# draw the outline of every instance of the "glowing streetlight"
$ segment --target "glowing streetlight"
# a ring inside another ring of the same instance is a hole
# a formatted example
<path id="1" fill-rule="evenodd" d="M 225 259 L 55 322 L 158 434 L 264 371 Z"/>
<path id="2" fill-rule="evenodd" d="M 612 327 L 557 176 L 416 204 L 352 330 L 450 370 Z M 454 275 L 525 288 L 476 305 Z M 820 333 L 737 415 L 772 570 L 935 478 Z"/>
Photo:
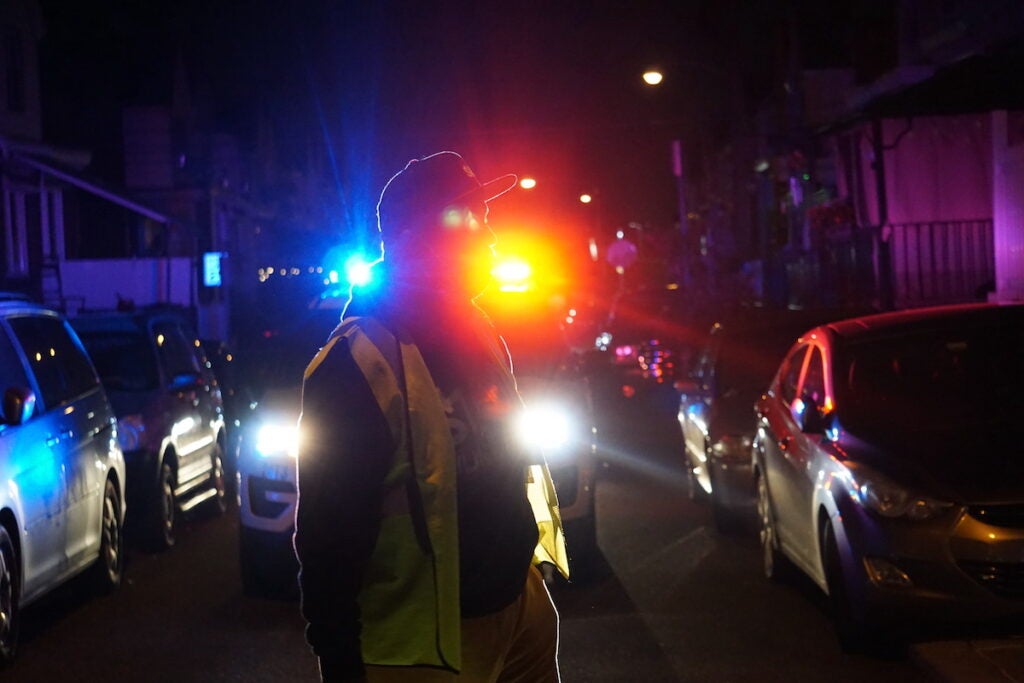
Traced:
<path id="1" fill-rule="evenodd" d="M 531 177 L 523 177 L 519 182 L 520 188 L 528 190 L 535 188 L 537 184 L 536 178 Z"/>
<path id="2" fill-rule="evenodd" d="M 650 86 L 655 86 L 661 84 L 663 80 L 663 73 L 655 69 L 651 69 L 644 72 L 642 76 L 645 83 Z"/>
<path id="3" fill-rule="evenodd" d="M 582 193 L 579 197 L 579 201 L 584 204 L 590 204 L 593 200 L 593 196 L 588 193 Z"/>

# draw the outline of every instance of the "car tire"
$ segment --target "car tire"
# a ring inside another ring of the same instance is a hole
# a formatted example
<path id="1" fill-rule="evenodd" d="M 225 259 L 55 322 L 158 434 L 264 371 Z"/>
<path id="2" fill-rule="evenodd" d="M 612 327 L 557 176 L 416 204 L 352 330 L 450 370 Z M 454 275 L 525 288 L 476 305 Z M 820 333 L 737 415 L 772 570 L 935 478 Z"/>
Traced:
<path id="1" fill-rule="evenodd" d="M 146 525 L 147 545 L 151 550 L 158 552 L 167 550 L 174 546 L 177 520 L 177 503 L 175 495 L 176 479 L 174 469 L 169 461 L 165 459 L 161 464 L 153 496 L 149 506 L 149 518 Z"/>
<path id="2" fill-rule="evenodd" d="M 110 593 L 120 586 L 123 577 L 125 558 L 123 519 L 121 512 L 120 496 L 114 480 L 108 478 L 105 485 L 101 513 L 101 541 L 98 558 L 92 568 L 92 582 L 96 591 L 102 594 Z"/>
<path id="3" fill-rule="evenodd" d="M 227 509 L 227 500 L 228 496 L 227 487 L 227 481 L 223 463 L 223 451 L 219 444 L 214 449 L 211 459 L 211 486 L 215 493 L 209 504 L 212 513 L 218 516 L 223 515 Z"/>
<path id="4" fill-rule="evenodd" d="M 15 546 L 6 528 L 0 525 L 0 669 L 9 666 L 13 660 L 16 652 L 20 622 L 20 585 L 19 562 Z"/>
<path id="5" fill-rule="evenodd" d="M 826 522 L 821 529 L 822 558 L 828 592 L 828 599 L 834 626 L 841 648 L 846 652 L 851 654 L 888 655 L 897 644 L 885 630 L 876 625 L 869 628 L 860 616 L 850 596 L 847 579 L 844 573 L 834 529 L 831 524 Z"/>
<path id="6" fill-rule="evenodd" d="M 779 547 L 776 524 L 766 481 L 762 473 L 758 473 L 756 477 L 757 497 L 757 509 L 760 530 L 759 534 L 762 553 L 762 564 L 764 576 L 773 581 L 780 582 L 788 580 L 793 575 L 793 568 L 789 560 L 784 554 Z"/>

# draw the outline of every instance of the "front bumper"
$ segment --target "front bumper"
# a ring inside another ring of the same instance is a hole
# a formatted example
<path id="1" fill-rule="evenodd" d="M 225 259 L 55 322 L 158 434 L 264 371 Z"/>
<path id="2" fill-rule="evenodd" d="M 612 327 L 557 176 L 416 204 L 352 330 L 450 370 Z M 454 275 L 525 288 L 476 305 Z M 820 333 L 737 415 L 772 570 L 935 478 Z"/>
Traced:
<path id="1" fill-rule="evenodd" d="M 293 531 L 295 514 L 298 499 L 296 469 L 296 459 L 288 456 L 264 457 L 251 453 L 244 453 L 239 463 L 238 478 L 238 498 L 241 527 L 277 534 L 289 534 Z"/>
<path id="2" fill-rule="evenodd" d="M 861 594 L 865 608 L 864 620 L 903 626 L 921 624 L 948 625 L 967 622 L 991 622 L 1009 618 L 1024 619 L 1024 524 L 1024 505 L 997 507 L 1021 509 L 1011 527 L 982 521 L 971 508 L 962 508 L 939 519 L 917 523 L 906 520 L 878 520 L 862 510 L 844 516 L 852 549 L 845 564 L 856 579 L 854 589 Z"/>

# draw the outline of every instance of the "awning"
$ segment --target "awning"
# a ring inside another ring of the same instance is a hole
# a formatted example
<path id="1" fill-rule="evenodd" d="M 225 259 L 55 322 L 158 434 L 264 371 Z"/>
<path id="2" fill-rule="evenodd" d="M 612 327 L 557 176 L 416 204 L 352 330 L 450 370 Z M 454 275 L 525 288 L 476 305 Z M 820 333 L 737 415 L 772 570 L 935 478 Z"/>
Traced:
<path id="1" fill-rule="evenodd" d="M 161 223 L 168 224 L 173 221 L 170 217 L 143 205 L 132 199 L 114 190 L 103 186 L 94 181 L 88 180 L 71 172 L 43 162 L 25 155 L 12 155 L 11 159 L 69 184 L 145 217 Z"/>

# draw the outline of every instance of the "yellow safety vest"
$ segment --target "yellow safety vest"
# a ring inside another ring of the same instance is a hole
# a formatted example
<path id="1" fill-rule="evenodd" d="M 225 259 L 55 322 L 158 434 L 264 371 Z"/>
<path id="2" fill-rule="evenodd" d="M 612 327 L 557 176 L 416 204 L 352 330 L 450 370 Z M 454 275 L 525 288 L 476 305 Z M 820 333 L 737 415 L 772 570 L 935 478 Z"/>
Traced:
<path id="1" fill-rule="evenodd" d="M 373 318 L 350 318 L 343 322 L 305 370 L 307 379 L 341 338 L 346 339 L 354 359 L 371 388 L 396 444 L 385 480 L 380 531 L 358 599 L 361 612 L 363 662 L 376 665 L 431 666 L 461 670 L 461 647 L 459 585 L 459 556 L 455 450 L 442 399 L 417 347 L 407 339 L 400 340 Z M 568 579 L 568 561 L 554 486 L 546 464 L 525 466 L 525 483 L 539 532 L 533 563 L 550 562 Z M 415 516 L 411 512 L 407 485 L 410 465 L 414 464 L 421 520 L 425 522 L 428 549 L 417 535 Z M 405 388 L 402 392 L 402 368 Z"/>

